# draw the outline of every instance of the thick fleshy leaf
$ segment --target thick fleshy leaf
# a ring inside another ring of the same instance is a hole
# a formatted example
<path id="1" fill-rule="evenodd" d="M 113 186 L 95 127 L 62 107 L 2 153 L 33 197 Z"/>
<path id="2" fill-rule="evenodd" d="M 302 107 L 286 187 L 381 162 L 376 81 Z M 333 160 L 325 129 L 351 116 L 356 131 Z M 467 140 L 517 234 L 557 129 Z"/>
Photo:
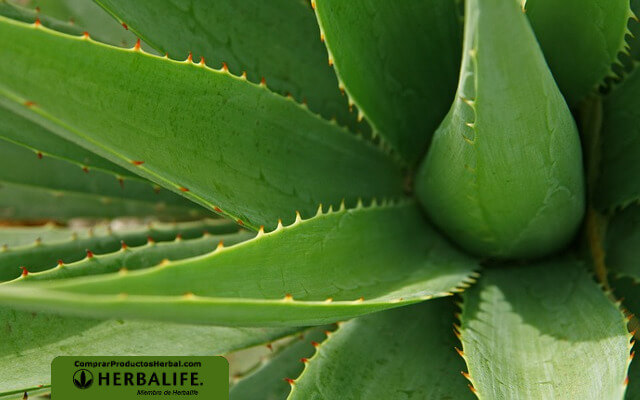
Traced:
<path id="1" fill-rule="evenodd" d="M 479 283 L 462 294 L 464 300 L 460 331 L 464 354 L 471 381 L 480 398 L 501 399 L 623 399 L 630 347 L 625 317 L 615 304 L 611 302 L 593 280 L 582 263 L 568 259 L 527 265 L 486 268 Z"/>
<path id="2" fill-rule="evenodd" d="M 202 218 L 212 215 L 209 211 L 203 208 L 195 207 L 188 208 L 181 206 L 175 206 L 160 202 L 149 202 L 116 198 L 111 198 L 96 194 L 76 193 L 59 191 L 37 187 L 21 185 L 0 181 L 0 219 L 8 219 L 14 221 L 39 222 L 51 220 L 59 220 L 64 221 L 74 218 L 112 218 L 132 216 L 137 217 L 150 217 L 174 220 Z"/>
<path id="3" fill-rule="evenodd" d="M 601 209 L 607 210 L 618 207 L 623 207 L 632 202 L 640 199 L 640 165 L 637 161 L 640 156 L 640 87 L 640 69 L 636 68 L 621 84 L 613 89 L 603 100 L 601 136 L 600 175 L 597 187 L 594 192 L 596 205 Z"/>
<path id="4" fill-rule="evenodd" d="M 61 158 L 91 169 L 99 169 L 112 172 L 114 174 L 125 177 L 137 177 L 137 175 L 90 152 L 81 147 L 58 136 L 35 123 L 0 106 L 0 138 L 4 139 L 10 142 L 21 145 L 30 149 L 38 155 L 45 156 L 51 156 Z"/>
<path id="5" fill-rule="evenodd" d="M 183 60 L 190 51 L 195 58 L 204 57 L 210 66 L 221 68 L 223 61 L 236 76 L 246 71 L 248 80 L 255 82 L 265 78 L 269 88 L 283 95 L 290 94 L 299 101 L 307 100 L 310 109 L 329 119 L 335 117 L 342 124 L 348 124 L 355 128 L 355 113 L 350 113 L 346 99 L 340 92 L 335 74 L 327 63 L 327 53 L 319 38 L 318 28 L 308 0 L 269 0 L 221 1 L 195 0 L 186 5 L 167 0 L 159 0 L 152 2 L 133 2 L 126 0 L 95 0 L 103 7 L 162 54 L 168 53 L 170 58 Z"/>
<path id="6" fill-rule="evenodd" d="M 630 318 L 629 329 L 636 330 L 638 321 L 637 319 L 640 312 L 640 290 L 639 281 L 631 278 L 622 278 L 610 277 L 610 283 L 614 293 L 618 298 L 622 300 L 622 304 L 625 309 L 634 316 Z M 628 384 L 625 399 L 630 400 L 635 400 L 640 399 L 640 363 L 633 353 L 640 351 L 640 347 L 637 343 L 637 339 L 638 331 L 635 332 L 636 343 L 633 347 L 628 374 Z"/>
<path id="7" fill-rule="evenodd" d="M 45 242 L 38 240 L 34 243 L 26 245 L 13 247 L 3 247 L 0 253 L 0 280 L 10 280 L 20 275 L 20 267 L 24 267 L 30 272 L 43 271 L 54 267 L 61 261 L 67 263 L 73 262 L 97 254 L 111 253 L 121 248 L 121 243 L 132 246 L 139 246 L 150 241 L 173 241 L 179 235 L 186 239 L 202 236 L 206 232 L 221 234 L 226 233 L 237 232 L 237 225 L 223 220 L 211 220 L 213 221 L 192 222 L 177 224 L 157 224 L 142 228 L 98 232 L 81 237 L 77 235 L 60 241 Z M 101 264 L 96 260 L 96 264 Z"/>
<path id="8" fill-rule="evenodd" d="M 606 259 L 606 265 L 610 272 L 616 275 L 630 277 L 640 282 L 640 264 L 638 260 L 640 259 L 640 206 L 634 204 L 619 212 L 610 217 L 606 226 L 607 229 L 603 246 L 605 251 Z"/>
<path id="9" fill-rule="evenodd" d="M 65 240 L 73 237 L 74 233 L 78 236 L 86 237 L 89 233 L 90 228 L 84 228 L 72 229 L 68 227 L 58 226 L 52 223 L 49 223 L 41 225 L 25 226 L 20 225 L 16 226 L 4 226 L 0 227 L 0 244 L 7 246 L 20 246 L 34 243 L 36 240 L 47 241 Z"/>
<path id="10" fill-rule="evenodd" d="M 329 323 L 350 317 L 448 295 L 469 283 L 477 265 L 473 260 L 458 252 L 425 223 L 417 205 L 403 203 L 328 212 L 271 232 L 231 247 L 219 249 L 205 256 L 167 263 L 140 271 L 61 280 L 53 282 L 29 282 L 28 276 L 19 283 L 4 285 L 0 289 L 0 302 L 20 308 L 58 311 L 72 314 L 105 317 L 159 319 L 178 322 L 228 325 L 293 326 Z"/>
<path id="11" fill-rule="evenodd" d="M 108 172 L 89 169 L 64 160 L 42 156 L 31 150 L 16 144 L 0 140 L 0 181 L 10 183 L 70 193 L 99 195 L 111 199 L 126 199 L 146 202 L 150 204 L 161 204 L 191 208 L 199 208 L 197 205 L 182 197 L 148 182 L 137 179 L 131 179 Z"/>
<path id="12" fill-rule="evenodd" d="M 451 325 L 454 321 L 454 305 L 450 299 L 442 299 L 358 318 L 344 323 L 319 346 L 315 355 L 310 358 L 304 371 L 293 385 L 289 399 L 360 399 L 364 398 L 395 399 L 404 398 L 427 399 L 469 399 L 474 398 L 460 373 L 465 364 L 455 351 L 456 339 L 451 330 Z"/>
<path id="13" fill-rule="evenodd" d="M 285 399 L 290 391 L 290 385 L 287 380 L 297 376 L 301 373 L 307 360 L 314 354 L 316 345 L 322 342 L 330 333 L 322 328 L 316 328 L 306 332 L 264 362 L 249 374 L 243 377 L 231 387 L 229 395 L 230 400 L 278 400 Z"/>
<path id="14" fill-rule="evenodd" d="M 617 61 L 618 53 L 625 50 L 626 44 L 625 36 L 629 33 L 627 24 L 632 15 L 629 0 L 522 0 L 523 6 L 539 41 L 548 64 L 567 102 L 572 106 L 603 82 L 606 76 L 611 74 L 611 65 Z"/>
<path id="15" fill-rule="evenodd" d="M 455 0 L 413 1 L 394 1 L 352 0 L 347 2 L 339 0 L 314 0 L 316 13 L 329 53 L 329 64 L 333 64 L 341 84 L 352 101 L 371 125 L 375 133 L 379 134 L 410 163 L 416 162 L 425 150 L 432 134 L 445 115 L 453 99 L 459 70 L 461 49 L 461 29 Z"/>
<path id="16" fill-rule="evenodd" d="M 37 8 L 41 15 L 53 17 L 61 21 L 69 21 L 81 31 L 88 31 L 93 38 L 102 42 L 118 46 L 127 47 L 132 47 L 136 41 L 137 37 L 119 23 L 113 20 L 110 15 L 94 2 L 85 0 L 13 0 L 28 7 Z M 59 30 L 55 27 L 51 26 L 52 29 Z"/>
<path id="17" fill-rule="evenodd" d="M 157 265 L 165 260 L 174 261 L 197 256 L 214 251 L 219 244 L 231 245 L 241 242 L 255 236 L 254 232 L 243 231 L 235 233 L 211 235 L 207 234 L 198 238 L 186 240 L 179 238 L 173 241 L 157 243 L 149 240 L 145 245 L 134 247 L 124 246 L 118 251 L 101 255 L 94 255 L 70 264 L 60 264 L 55 268 L 50 268 L 34 273 L 29 269 L 28 281 L 63 279 L 81 276 L 102 274 L 116 272 L 122 273 L 126 270 L 132 270 L 141 269 Z M 28 265 L 26 261 L 30 258 L 30 253 L 21 259 L 24 265 Z M 21 276 L 18 280 L 25 280 Z"/>
<path id="18" fill-rule="evenodd" d="M 43 385 L 34 387 L 22 388 L 18 390 L 13 390 L 8 392 L 0 393 L 0 400 L 22 400 L 26 399 L 35 400 L 47 400 L 51 398 L 51 389 L 50 385 Z"/>
<path id="19" fill-rule="evenodd" d="M 49 118 L 51 124 L 64 126 L 66 138 L 185 196 L 256 229 L 261 225 L 274 229 L 279 218 L 287 219 L 297 209 L 304 215 L 311 215 L 319 203 L 336 205 L 343 199 L 354 205 L 358 197 L 393 196 L 402 194 L 402 181 L 398 166 L 383 152 L 333 124 L 321 119 L 293 101 L 224 71 L 217 71 L 189 62 L 178 62 L 153 56 L 136 50 L 124 50 L 99 44 L 87 39 L 63 35 L 44 28 L 0 18 L 0 36 L 6 38 L 0 47 L 0 95 L 13 101 L 16 108 L 28 107 L 32 112 Z M 101 87 L 100 96 L 86 87 Z"/>
<path id="20" fill-rule="evenodd" d="M 85 354 L 96 355 L 217 355 L 266 342 L 294 332 L 298 329 L 241 328 L 209 327 L 202 326 L 126 321 L 103 321 L 91 319 L 72 318 L 40 313 L 22 312 L 1 308 L 0 319 L 3 325 L 3 336 L 0 342 L 0 392 L 22 389 L 50 383 L 50 367 L 52 359 L 57 356 Z"/>
<path id="21" fill-rule="evenodd" d="M 17 20 L 30 23 L 34 23 L 37 19 L 44 25 L 52 29 L 62 32 L 72 34 L 82 34 L 83 30 L 69 20 L 60 20 L 41 14 L 35 10 L 22 7 L 16 4 L 11 3 L 5 0 L 0 0 L 0 15 Z"/>
<path id="22" fill-rule="evenodd" d="M 415 179 L 415 191 L 432 221 L 466 250 L 479 255 L 498 258 L 534 258 L 560 250 L 572 240 L 581 223 L 585 207 L 585 188 L 580 138 L 575 122 L 549 70 L 528 20 L 515 0 L 466 0 L 464 49 L 457 95 L 448 114 L 434 135 L 432 143 Z"/>

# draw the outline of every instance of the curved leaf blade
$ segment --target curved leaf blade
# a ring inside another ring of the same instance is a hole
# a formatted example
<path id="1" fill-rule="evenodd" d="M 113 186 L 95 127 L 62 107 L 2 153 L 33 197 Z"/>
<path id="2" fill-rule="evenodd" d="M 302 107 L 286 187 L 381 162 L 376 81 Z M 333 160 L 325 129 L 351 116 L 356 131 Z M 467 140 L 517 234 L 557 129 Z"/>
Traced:
<path id="1" fill-rule="evenodd" d="M 73 25 L 79 29 L 81 34 L 84 31 L 89 32 L 92 37 L 101 42 L 123 47 L 131 47 L 135 44 L 137 37 L 120 24 L 113 20 L 110 15 L 94 2 L 85 0 L 48 0 L 44 1 L 28 0 L 19 0 L 20 3 L 32 8 L 38 7 L 40 11 L 39 14 L 52 17 L 62 21 L 72 21 Z M 52 26 L 52 29 L 59 30 Z"/>
<path id="2" fill-rule="evenodd" d="M 613 89 L 604 99 L 602 106 L 602 125 L 600 137 L 600 174 L 594 194 L 595 205 L 602 210 L 609 210 L 614 208 L 623 207 L 640 198 L 640 165 L 637 161 L 640 156 L 640 104 L 638 100 L 640 91 L 640 73 L 637 67 L 621 84 Z"/>
<path id="3" fill-rule="evenodd" d="M 640 206 L 634 204 L 624 209 L 609 217 L 606 227 L 606 233 L 603 246 L 605 251 L 605 263 L 609 271 L 615 275 L 628 277 L 640 282 L 640 265 L 638 265 L 638 260 L 640 256 Z"/>
<path id="4" fill-rule="evenodd" d="M 146 216 L 171 220 L 192 219 L 210 216 L 210 212 L 206 209 L 188 208 L 181 206 L 173 206 L 159 202 L 155 203 L 117 198 L 111 198 L 96 194 L 74 193 L 16 184 L 0 181 L 0 219 L 8 219 L 14 221 L 38 222 L 54 220 L 64 221 L 76 218 L 114 218 L 131 216 L 136 217 Z"/>
<path id="5" fill-rule="evenodd" d="M 606 296 L 588 274 L 583 264 L 569 259 L 521 266 L 508 266 L 485 269 L 479 283 L 462 294 L 464 300 L 460 331 L 464 354 L 471 381 L 480 398 L 513 399 L 546 398 L 623 399 L 630 347 L 624 314 Z"/>
<path id="6" fill-rule="evenodd" d="M 379 134 L 410 163 L 416 162 L 425 150 L 433 133 L 447 112 L 455 94 L 462 46 L 461 28 L 456 2 L 452 0 L 441 0 L 426 2 L 411 2 L 360 0 L 345 2 L 338 0 L 314 0 L 316 14 L 329 54 L 329 63 L 334 65 L 339 80 L 352 101 L 371 125 L 375 133 Z"/>
<path id="7" fill-rule="evenodd" d="M 219 233 L 229 233 L 237 231 L 236 225 L 222 220 L 217 221 L 191 222 L 177 224 L 158 224 L 143 228 L 129 229 L 114 231 L 109 230 L 100 234 L 94 234 L 83 237 L 72 237 L 66 240 L 54 242 L 46 242 L 36 241 L 35 243 L 23 246 L 3 248 L 0 252 L 0 280 L 10 280 L 20 275 L 20 267 L 24 267 L 30 272 L 44 271 L 54 267 L 61 261 L 68 263 L 76 261 L 85 257 L 93 258 L 95 254 L 101 254 L 114 252 L 121 248 L 121 242 L 131 246 L 140 246 L 149 241 L 173 241 L 179 234 L 186 239 L 201 236 L 206 232 Z M 93 264 L 99 264 L 102 262 L 95 259 Z M 121 256 L 126 259 L 128 254 Z M 88 256 L 88 251 L 92 252 Z"/>
<path id="8" fill-rule="evenodd" d="M 321 328 L 316 328 L 302 334 L 290 344 L 269 359 L 248 375 L 242 378 L 231 387 L 229 395 L 230 400 L 253 400 L 257 399 L 268 400 L 277 400 L 286 398 L 290 390 L 290 386 L 285 379 L 299 375 L 303 369 L 305 360 L 311 357 L 315 351 L 314 343 L 319 343 L 325 340 L 329 331 L 325 331 Z"/>
<path id="9" fill-rule="evenodd" d="M 633 16 L 628 0 L 571 0 L 559 2 L 552 0 L 524 0 L 523 6 L 534 30 L 549 66 L 559 86 L 569 105 L 574 106 L 590 92 L 594 91 L 598 85 L 604 82 L 605 77 L 612 75 L 611 67 L 617 60 L 619 52 L 624 51 L 627 45 L 625 36 L 630 33 L 626 25 Z"/>
<path id="10" fill-rule="evenodd" d="M 613 277 L 610 281 L 612 287 L 615 294 L 622 302 L 628 313 L 632 313 L 632 315 L 637 316 L 640 309 L 640 288 L 637 280 L 630 278 L 617 278 Z M 632 356 L 629 360 L 630 364 L 628 374 L 628 383 L 625 400 L 635 400 L 640 399 L 640 362 L 633 356 L 635 352 L 638 352 L 640 346 L 633 343 Z M 630 330 L 634 330 L 638 327 L 631 321 L 628 326 Z M 637 343 L 637 331 L 633 332 Z M 633 316 L 629 316 L 630 321 L 634 320 Z M 635 317 L 635 321 L 637 324 L 637 317 Z"/>
<path id="11" fill-rule="evenodd" d="M 0 0 L 0 15 L 16 20 L 30 23 L 34 23 L 38 19 L 43 25 L 60 32 L 77 35 L 82 34 L 83 30 L 79 27 L 67 20 L 59 20 L 46 15 L 42 15 L 35 10 L 22 7 L 16 4 L 11 3 L 5 0 Z"/>
<path id="12" fill-rule="evenodd" d="M 9 391 L 50 383 L 50 363 L 56 356 L 84 354 L 101 355 L 217 355 L 267 342 L 295 332 L 299 328 L 232 328 L 131 321 L 107 321 L 59 316 L 41 313 L 22 312 L 0 308 L 0 315 L 4 328 L 3 339 L 0 343 L 0 374 L 3 378 L 0 384 L 0 392 Z"/>
<path id="13" fill-rule="evenodd" d="M 288 399 L 337 399 L 352 400 L 365 398 L 468 399 L 474 398 L 460 373 L 465 364 L 454 350 L 456 340 L 450 329 L 454 319 L 454 303 L 446 298 L 358 318 L 344 323 L 319 346 L 316 353 L 308 362 L 303 373 L 294 383 Z"/>
<path id="14" fill-rule="evenodd" d="M 396 307 L 450 294 L 469 282 L 477 266 L 475 262 L 452 247 L 424 222 L 416 205 L 403 203 L 329 212 L 266 234 L 261 233 L 255 239 L 199 257 L 161 265 L 140 271 L 37 283 L 28 283 L 28 275 L 22 284 L 1 285 L 0 303 L 16 307 L 104 317 L 159 319 L 182 322 L 228 325 L 283 326 L 322 324 L 380 310 Z"/>
<path id="15" fill-rule="evenodd" d="M 308 1 L 300 0 L 276 0 L 266 1 L 254 0 L 235 2 L 199 0 L 193 1 L 188 6 L 165 0 L 150 2 L 132 2 L 124 0 L 95 0 L 104 8 L 162 54 L 168 53 L 171 58 L 184 59 L 190 51 L 196 58 L 203 56 L 209 65 L 219 68 L 225 63 L 233 74 L 240 75 L 246 70 L 248 80 L 258 83 L 264 77 L 271 89 L 283 95 L 290 94 L 299 101 L 307 101 L 310 109 L 329 119 L 335 117 L 341 123 L 356 128 L 356 115 L 350 112 L 345 97 L 340 93 L 335 75 L 326 61 L 327 53 L 319 38 L 317 24 Z"/>
<path id="16" fill-rule="evenodd" d="M 134 247 L 124 246 L 118 251 L 110 253 L 88 257 L 70 264 L 59 265 L 55 268 L 51 268 L 34 273 L 29 272 L 29 282 L 33 281 L 63 279 L 91 275 L 102 274 L 147 268 L 157 265 L 165 260 L 174 261 L 197 256 L 214 251 L 219 244 L 231 245 L 242 242 L 254 236 L 252 232 L 242 231 L 235 233 L 210 235 L 205 233 L 203 237 L 185 240 L 178 238 L 172 241 L 157 243 L 150 241 L 143 245 Z M 21 276 L 18 280 L 24 281 Z"/>
<path id="17" fill-rule="evenodd" d="M 93 153 L 58 136 L 35 123 L 23 117 L 12 112 L 4 107 L 0 106 L 0 138 L 13 143 L 29 148 L 37 154 L 44 156 L 51 156 L 61 158 L 92 169 L 96 168 L 101 170 L 108 171 L 119 176 L 128 177 L 136 177 L 138 176 L 129 171 L 100 157 Z"/>
<path id="18" fill-rule="evenodd" d="M 351 206 L 359 197 L 396 196 L 402 193 L 402 181 L 399 168 L 386 154 L 313 114 L 294 102 L 238 77 L 187 62 L 182 63 L 145 54 L 139 51 L 119 49 L 1 18 L 0 34 L 7 39 L 0 48 L 0 64 L 0 95 L 15 101 L 16 108 L 26 103 L 31 111 L 49 118 L 52 124 L 64 125 L 69 139 L 178 193 L 256 229 L 261 225 L 274 228 L 278 219 L 290 216 L 296 210 L 310 216 L 319 203 L 337 205 L 344 198 Z M 109 88 L 96 99 L 87 86 Z"/>
<path id="19" fill-rule="evenodd" d="M 162 190 L 149 182 L 136 179 L 131 179 L 101 171 L 93 171 L 86 167 L 82 167 L 64 160 L 44 156 L 26 148 L 0 139 L 0 181 L 4 182 L 69 193 L 92 194 L 114 199 L 120 198 L 130 200 L 141 201 L 153 204 L 161 204 L 191 208 L 198 208 L 198 206 L 184 198 L 166 190 Z"/>

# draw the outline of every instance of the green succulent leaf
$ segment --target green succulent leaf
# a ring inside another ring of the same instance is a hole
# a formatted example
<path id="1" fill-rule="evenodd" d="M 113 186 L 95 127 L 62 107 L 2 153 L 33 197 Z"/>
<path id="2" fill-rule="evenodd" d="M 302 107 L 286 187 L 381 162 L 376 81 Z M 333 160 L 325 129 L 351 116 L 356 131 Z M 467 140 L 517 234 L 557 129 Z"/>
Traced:
<path id="1" fill-rule="evenodd" d="M 55 267 L 59 260 L 68 263 L 76 261 L 85 257 L 94 258 L 94 254 L 111 253 L 121 248 L 123 242 L 129 246 L 139 246 L 151 240 L 156 241 L 173 241 L 179 235 L 186 239 L 201 236 L 206 232 L 221 234 L 234 232 L 238 230 L 235 224 L 222 220 L 183 223 L 177 224 L 160 224 L 152 225 L 148 228 L 103 232 L 82 237 L 72 237 L 65 240 L 53 242 L 43 242 L 39 240 L 32 244 L 14 247 L 4 247 L 0 253 L 0 280 L 8 280 L 17 277 L 21 272 L 19 267 L 23 267 L 30 272 L 42 271 Z M 114 260 L 110 258 L 98 260 L 91 260 L 98 270 L 113 262 L 122 262 L 128 258 L 129 252 L 125 252 Z M 73 276 L 74 272 L 67 272 Z M 139 261 L 143 261 L 138 258 L 133 258 Z M 61 268 L 67 270 L 65 266 Z"/>
<path id="2" fill-rule="evenodd" d="M 463 293 L 464 300 L 460 332 L 470 380 L 480 399 L 613 399 L 623 399 L 630 347 L 625 317 L 615 304 L 610 301 L 588 274 L 583 264 L 569 259 L 519 266 L 517 272 L 510 266 L 487 268 L 478 284 Z"/>
<path id="3" fill-rule="evenodd" d="M 550 73 L 528 21 L 516 1 L 492 0 L 470 0 L 466 2 L 465 34 L 462 70 L 456 98 L 448 114 L 435 134 L 429 151 L 416 177 L 416 192 L 432 221 L 464 248 L 474 253 L 499 258 L 526 258 L 552 252 L 565 246 L 573 237 L 580 224 L 585 208 L 581 147 L 575 122 Z"/>
<path id="4" fill-rule="evenodd" d="M 535 32 L 548 64 L 561 90 L 569 105 L 573 106 L 602 82 L 607 75 L 611 75 L 611 65 L 616 62 L 619 52 L 624 51 L 627 45 L 625 36 L 630 33 L 627 27 L 629 19 L 633 16 L 629 0 L 568 0 L 563 1 L 545 0 L 522 0 L 523 6 Z"/>
<path id="5" fill-rule="evenodd" d="M 85 237 L 89 234 L 90 228 L 79 229 L 73 229 L 61 226 L 57 226 L 53 223 L 48 223 L 43 225 L 27 226 L 20 225 L 16 226 L 4 226 L 0 227 L 0 245 L 9 246 L 20 246 L 34 243 L 36 240 L 47 241 L 65 240 L 71 238 L 75 235 Z"/>
<path id="6" fill-rule="evenodd" d="M 111 199 L 125 199 L 145 202 L 151 205 L 158 204 L 188 208 L 199 208 L 196 204 L 172 192 L 160 188 L 148 182 L 137 179 L 131 179 L 98 170 L 94 171 L 64 160 L 42 156 L 27 148 L 0 139 L 0 181 L 10 183 L 70 193 L 99 195 Z"/>
<path id="7" fill-rule="evenodd" d="M 109 321 L 59 316 L 48 314 L 17 311 L 1 308 L 0 316 L 3 326 L 3 338 L 0 342 L 0 393 L 13 391 L 50 383 L 50 363 L 56 356 L 85 354 L 98 355 L 217 355 L 267 342 L 295 332 L 300 328 L 232 328 L 183 325 L 153 322 L 121 321 Z"/>
<path id="8" fill-rule="evenodd" d="M 210 235 L 206 234 L 202 237 L 186 240 L 179 238 L 173 241 L 157 243 L 149 240 L 145 245 L 135 247 L 123 246 L 118 251 L 101 255 L 94 255 L 70 264 L 60 264 L 55 268 L 51 268 L 35 273 L 30 272 L 27 279 L 21 276 L 18 280 L 23 282 L 29 281 L 64 279 L 81 276 L 102 274 L 147 268 L 157 265 L 165 260 L 174 261 L 197 256 L 214 251 L 219 244 L 231 245 L 241 242 L 255 236 L 253 232 L 243 231 L 235 233 Z"/>
<path id="9" fill-rule="evenodd" d="M 0 400 L 23 400 L 25 399 L 24 395 L 27 394 L 27 399 L 36 400 L 43 400 L 51 398 L 51 389 L 50 385 L 43 385 L 34 387 L 22 388 L 18 390 L 0 393 Z"/>
<path id="10" fill-rule="evenodd" d="M 457 341 L 450 328 L 454 320 L 454 303 L 448 299 L 440 299 L 424 303 L 359 318 L 343 323 L 328 339 L 318 346 L 316 354 L 310 358 L 302 375 L 294 381 L 289 399 L 354 399 L 371 398 L 390 399 L 405 398 L 428 399 L 469 399 L 473 397 L 460 373 L 465 364 L 453 349 Z"/>
<path id="11" fill-rule="evenodd" d="M 619 207 L 624 207 L 632 202 L 640 199 L 640 165 L 637 161 L 640 154 L 640 104 L 637 99 L 640 91 L 640 73 L 637 67 L 622 83 L 614 88 L 604 99 L 602 106 L 602 125 L 600 139 L 601 146 L 600 163 L 600 173 L 594 199 L 596 205 L 602 210 L 608 210 Z"/>
<path id="12" fill-rule="evenodd" d="M 292 224 L 231 247 L 220 249 L 208 255 L 169 263 L 139 271 L 62 280 L 4 285 L 0 290 L 0 302 L 14 307 L 105 317 L 159 319 L 178 322 L 228 325 L 293 326 L 329 323 L 350 317 L 448 295 L 471 282 L 477 263 L 457 251 L 421 220 L 419 211 L 413 203 L 365 207 L 324 213 L 307 220 L 297 220 Z"/>
<path id="13" fill-rule="evenodd" d="M 640 282 L 640 266 L 638 262 L 640 255 L 640 205 L 632 205 L 610 217 L 607 224 L 606 233 L 604 241 L 604 247 L 606 258 L 606 265 L 611 273 L 620 276 L 628 277 Z"/>
<path id="14" fill-rule="evenodd" d="M 230 400 L 278 400 L 286 398 L 290 391 L 290 385 L 287 380 L 299 375 L 304 368 L 304 364 L 314 354 L 316 346 L 324 340 L 330 332 L 322 328 L 316 328 L 306 332 L 284 348 L 264 362 L 249 374 L 241 379 L 231 387 L 229 395 Z"/>
<path id="15" fill-rule="evenodd" d="M 335 117 L 341 123 L 356 127 L 356 114 L 349 111 L 346 98 L 340 93 L 335 75 L 327 62 L 327 53 L 319 38 L 317 23 L 308 1 L 304 0 L 253 0 L 237 2 L 198 0 L 185 4 L 164 0 L 149 2 L 133 2 L 125 0 L 95 0 L 103 7 L 162 54 L 168 53 L 170 58 L 184 60 L 191 51 L 195 60 L 205 57 L 208 66 L 219 68 L 225 63 L 233 74 L 240 75 L 245 71 L 249 80 L 257 83 L 265 78 L 269 88 L 283 95 L 290 94 L 299 101 L 307 101 L 309 108 L 329 119 Z"/>
<path id="16" fill-rule="evenodd" d="M 616 296 L 622 300 L 624 306 L 628 312 L 635 316 L 635 321 L 637 324 L 637 316 L 640 311 L 640 288 L 637 280 L 630 278 L 617 278 L 613 275 L 610 280 L 611 286 Z M 638 352 L 640 347 L 637 343 L 637 331 L 635 331 L 636 342 L 633 347 L 631 356 L 629 360 L 630 364 L 628 374 L 628 385 L 625 397 L 626 400 L 635 400 L 640 399 L 640 362 L 634 357 L 634 353 Z M 629 329 L 637 329 L 637 325 L 634 326 L 632 321 L 629 325 Z"/>
<path id="17" fill-rule="evenodd" d="M 15 101 L 15 107 L 24 107 L 25 101 L 33 112 L 48 117 L 51 123 L 64 126 L 70 140 L 214 210 L 256 229 L 261 225 L 274 229 L 279 218 L 290 217 L 296 209 L 304 215 L 311 215 L 319 203 L 338 205 L 343 198 L 352 206 L 360 195 L 365 198 L 401 195 L 402 183 L 399 167 L 383 152 L 332 124 L 321 119 L 293 101 L 224 71 L 215 71 L 190 62 L 176 62 L 133 50 L 119 49 L 2 18 L 0 18 L 0 36 L 7 38 L 0 50 L 0 95 Z M 98 98 L 86 89 L 87 85 L 105 88 Z M 69 101 L 59 102 L 59 96 L 65 96 Z"/>
<path id="18" fill-rule="evenodd" d="M 126 47 L 131 47 L 136 43 L 137 37 L 116 21 L 98 5 L 91 1 L 85 0 L 13 0 L 32 8 L 38 7 L 41 18 L 48 16 L 55 18 L 61 21 L 69 21 L 82 32 L 86 31 L 95 39 L 102 42 L 117 46 Z M 52 26 L 50 26 L 52 29 L 59 30 Z"/>
<path id="19" fill-rule="evenodd" d="M 35 10 L 22 7 L 4 0 L 0 0 L 0 15 L 16 20 L 30 23 L 34 23 L 38 19 L 43 25 L 60 32 L 77 35 L 82 34 L 83 30 L 79 27 L 68 20 L 59 20 L 46 15 L 42 15 Z"/>
<path id="20" fill-rule="evenodd" d="M 349 97 L 372 126 L 374 133 L 378 133 L 410 163 L 415 163 L 424 152 L 433 132 L 446 113 L 455 92 L 455 85 L 460 63 L 461 30 L 455 0 L 440 0 L 427 2 L 354 0 L 347 2 L 336 0 L 314 0 L 316 14 L 329 54 L 329 64 L 334 64 L 337 76 Z"/>
<path id="21" fill-rule="evenodd" d="M 16 221 L 39 221 L 58 220 L 64 221 L 75 218 L 112 218 L 132 216 L 139 217 L 147 216 L 172 220 L 204 218 L 211 215 L 210 211 L 198 207 L 186 208 L 182 206 L 174 206 L 159 202 L 151 203 L 143 201 L 111 198 L 96 194 L 66 192 L 37 187 L 16 184 L 0 181 L 0 219 L 10 219 Z"/>
<path id="22" fill-rule="evenodd" d="M 14 113 L 0 105 L 0 138 L 13 143 L 30 149 L 39 156 L 50 156 L 60 158 L 86 167 L 90 169 L 97 169 L 110 172 L 116 175 L 124 177 L 133 177 L 137 178 L 139 177 L 128 170 L 110 162 L 83 148 L 58 136 L 37 124 L 21 116 Z"/>

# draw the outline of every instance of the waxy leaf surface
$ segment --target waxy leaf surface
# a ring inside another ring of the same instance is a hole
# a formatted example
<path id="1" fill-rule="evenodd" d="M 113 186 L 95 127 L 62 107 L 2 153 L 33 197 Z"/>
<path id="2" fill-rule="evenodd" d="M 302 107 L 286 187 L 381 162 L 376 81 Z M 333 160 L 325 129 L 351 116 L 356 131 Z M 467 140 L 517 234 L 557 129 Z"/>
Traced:
<path id="1" fill-rule="evenodd" d="M 291 223 L 294 210 L 310 216 L 320 203 L 338 205 L 343 198 L 352 206 L 358 198 L 397 196 L 403 192 L 399 168 L 385 153 L 335 125 L 322 119 L 293 101 L 224 71 L 217 71 L 189 62 L 178 62 L 132 50 L 118 49 L 83 38 L 69 36 L 0 17 L 0 34 L 4 39 L 0 47 L 0 94 L 20 107 L 27 102 L 33 112 L 49 118 L 51 124 L 65 127 L 66 138 L 189 198 L 255 229 L 262 225 L 274 229 L 279 218 Z M 101 87 L 100 93 L 92 91 L 89 87 Z"/>
<path id="2" fill-rule="evenodd" d="M 342 210 L 320 214 L 308 220 L 298 220 L 291 225 L 200 257 L 165 263 L 145 270 L 71 279 L 60 279 L 53 282 L 29 282 L 29 275 L 19 283 L 4 285 L 0 289 L 0 302 L 20 308 L 57 311 L 84 316 L 156 319 L 189 323 L 202 323 L 223 325 L 294 326 L 329 323 L 350 317 L 448 295 L 471 282 L 476 263 L 453 248 L 422 220 L 416 205 L 403 203 Z"/>

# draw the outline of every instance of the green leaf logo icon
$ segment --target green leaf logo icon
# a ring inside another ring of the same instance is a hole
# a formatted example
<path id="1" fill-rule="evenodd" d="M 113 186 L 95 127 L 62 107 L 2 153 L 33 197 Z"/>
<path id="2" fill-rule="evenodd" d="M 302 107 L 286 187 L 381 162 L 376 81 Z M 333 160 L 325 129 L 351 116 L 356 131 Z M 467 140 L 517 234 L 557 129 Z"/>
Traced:
<path id="1" fill-rule="evenodd" d="M 92 385 L 93 381 L 93 377 L 92 373 L 88 370 L 84 369 L 80 369 L 75 372 L 73 376 L 73 382 L 76 387 L 80 389 L 87 389 Z"/>

